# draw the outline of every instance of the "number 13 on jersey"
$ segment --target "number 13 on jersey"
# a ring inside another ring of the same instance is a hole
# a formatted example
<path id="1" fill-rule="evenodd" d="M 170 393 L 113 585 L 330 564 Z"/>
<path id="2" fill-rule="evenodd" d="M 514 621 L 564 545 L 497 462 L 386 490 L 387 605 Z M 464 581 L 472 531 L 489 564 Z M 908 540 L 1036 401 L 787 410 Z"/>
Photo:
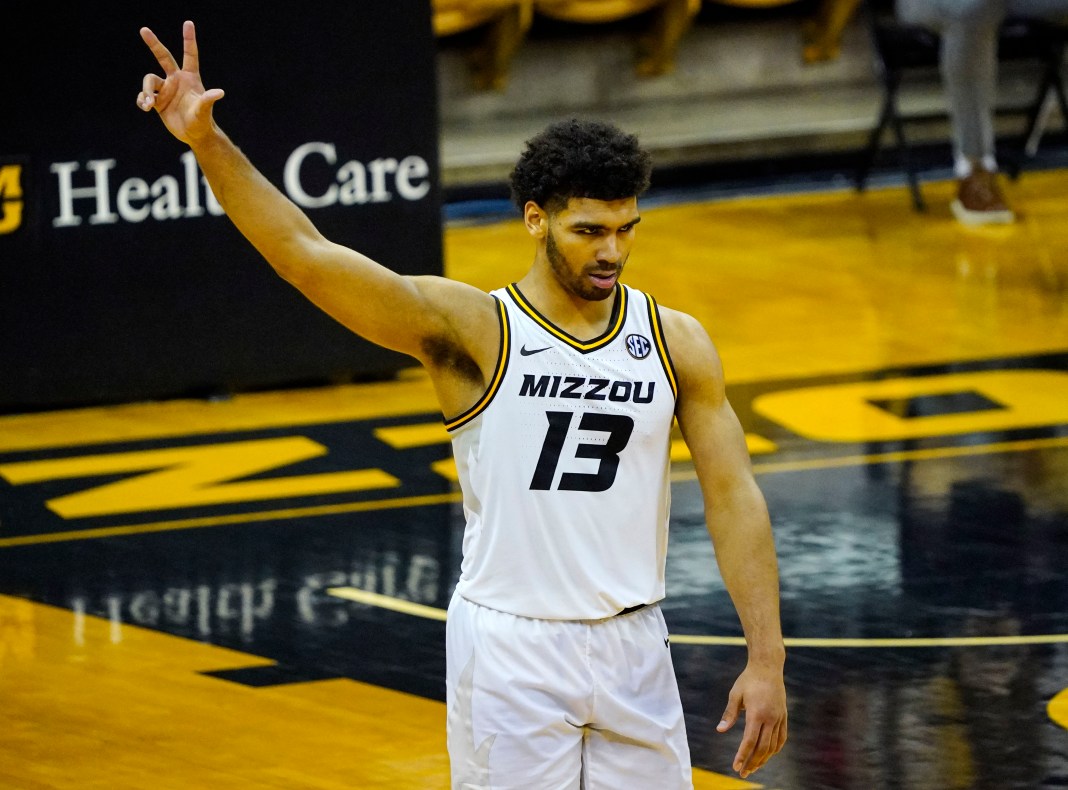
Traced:
<path id="1" fill-rule="evenodd" d="M 634 427 L 634 421 L 630 416 L 595 412 L 585 412 L 578 418 L 578 430 L 608 433 L 605 443 L 580 442 L 576 447 L 574 458 L 595 459 L 600 462 L 596 472 L 588 473 L 565 472 L 560 475 L 558 490 L 597 492 L 605 491 L 612 486 L 618 469 L 620 452 L 627 446 Z M 575 417 L 574 413 L 566 411 L 547 411 L 548 427 L 536 468 L 529 487 L 533 490 L 551 490 L 565 441 Z"/>

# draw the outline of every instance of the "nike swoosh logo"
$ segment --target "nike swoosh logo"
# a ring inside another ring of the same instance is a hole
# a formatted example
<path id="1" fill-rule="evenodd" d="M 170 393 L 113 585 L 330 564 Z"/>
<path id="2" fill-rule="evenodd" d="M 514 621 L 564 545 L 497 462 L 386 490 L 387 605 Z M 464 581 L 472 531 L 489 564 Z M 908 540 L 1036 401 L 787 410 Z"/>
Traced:
<path id="1" fill-rule="evenodd" d="M 549 349 L 551 347 L 547 347 L 532 349 L 527 349 L 524 345 L 520 350 L 520 354 L 523 356 L 527 356 L 531 355 L 536 354 Z"/>

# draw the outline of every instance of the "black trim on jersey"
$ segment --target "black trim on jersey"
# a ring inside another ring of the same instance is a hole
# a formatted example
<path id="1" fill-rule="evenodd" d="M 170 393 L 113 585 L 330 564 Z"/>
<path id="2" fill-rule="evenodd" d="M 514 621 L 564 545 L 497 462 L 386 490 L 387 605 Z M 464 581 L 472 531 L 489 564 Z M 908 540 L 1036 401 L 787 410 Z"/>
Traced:
<path id="1" fill-rule="evenodd" d="M 673 392 L 676 402 L 678 399 L 678 387 L 677 378 L 664 333 L 658 306 L 654 298 L 648 294 L 644 294 L 647 300 L 650 322 L 654 335 L 658 355 Z"/>
<path id="2" fill-rule="evenodd" d="M 614 302 L 607 331 L 591 341 L 581 341 L 559 328 L 537 310 L 519 290 L 516 284 L 512 283 L 507 288 L 507 292 L 519 308 L 550 334 L 582 353 L 588 353 L 604 347 L 617 337 L 625 324 L 628 305 L 628 290 L 617 282 Z"/>
<path id="3" fill-rule="evenodd" d="M 499 389 L 507 367 L 510 351 L 510 329 L 508 321 L 507 309 L 503 301 L 494 295 L 497 304 L 500 326 L 500 339 L 498 359 L 491 381 L 483 395 L 470 409 L 451 419 L 444 419 L 444 426 L 447 431 L 453 431 L 468 423 L 484 411 Z"/>

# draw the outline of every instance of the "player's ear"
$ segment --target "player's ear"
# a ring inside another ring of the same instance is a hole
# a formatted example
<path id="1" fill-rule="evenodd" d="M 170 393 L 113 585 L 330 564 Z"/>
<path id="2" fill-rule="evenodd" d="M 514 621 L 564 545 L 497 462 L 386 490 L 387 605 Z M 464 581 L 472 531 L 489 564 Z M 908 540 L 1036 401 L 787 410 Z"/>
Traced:
<path id="1" fill-rule="evenodd" d="M 548 231 L 548 214 L 538 204 L 533 201 L 527 201 L 524 207 L 523 216 L 525 225 L 528 231 L 534 238 L 539 239 L 544 238 Z"/>

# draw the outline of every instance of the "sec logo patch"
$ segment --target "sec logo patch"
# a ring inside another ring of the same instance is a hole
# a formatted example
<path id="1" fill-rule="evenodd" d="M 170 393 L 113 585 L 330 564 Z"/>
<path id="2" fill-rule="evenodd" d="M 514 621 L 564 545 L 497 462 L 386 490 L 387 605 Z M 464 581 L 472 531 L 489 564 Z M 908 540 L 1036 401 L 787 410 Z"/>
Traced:
<path id="1" fill-rule="evenodd" d="M 637 334 L 629 334 L 626 339 L 626 346 L 628 351 L 631 356 L 637 359 L 643 359 L 649 355 L 652 347 L 651 342 L 644 336 Z"/>

